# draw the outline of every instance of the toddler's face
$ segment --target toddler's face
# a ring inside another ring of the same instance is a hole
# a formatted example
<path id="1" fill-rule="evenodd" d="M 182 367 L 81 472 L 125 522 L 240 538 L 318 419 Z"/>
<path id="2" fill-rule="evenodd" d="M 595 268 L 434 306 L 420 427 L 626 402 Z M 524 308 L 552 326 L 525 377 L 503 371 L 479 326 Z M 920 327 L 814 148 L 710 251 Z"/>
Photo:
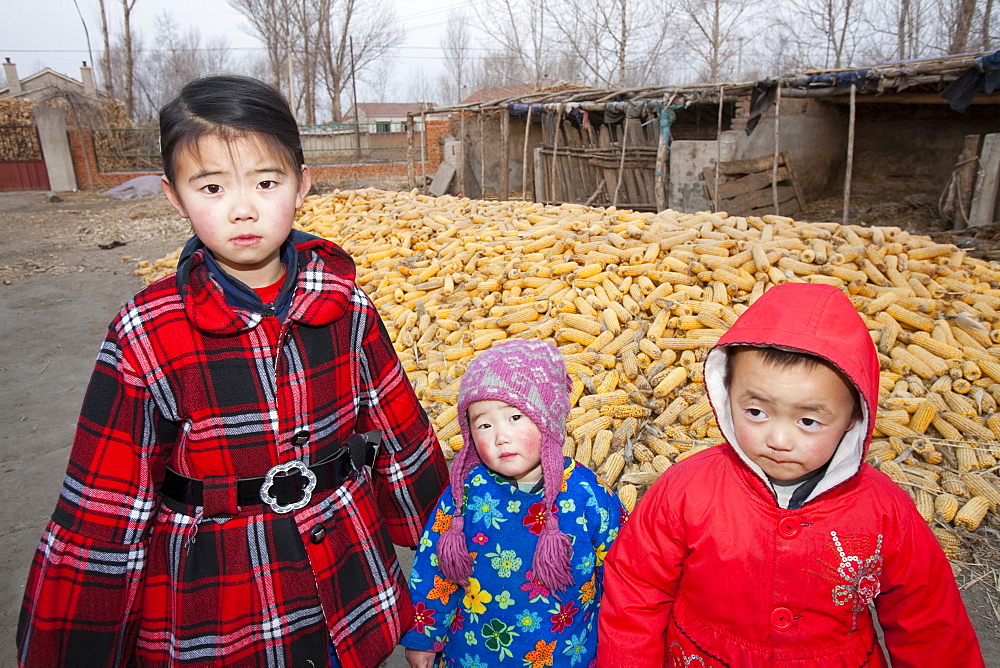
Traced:
<path id="1" fill-rule="evenodd" d="M 771 478 L 783 481 L 793 481 L 812 472 L 830 460 L 844 435 L 855 423 L 857 414 L 854 397 L 847 383 L 833 370 L 821 364 L 780 367 L 766 361 L 755 350 L 737 353 L 730 385 L 730 405 L 739 447 Z"/>
<path id="2" fill-rule="evenodd" d="M 518 482 L 537 482 L 541 477 L 541 449 L 542 435 L 536 425 L 518 409 L 498 400 L 485 400 L 472 403 L 467 409 L 472 439 L 483 462 L 493 471 L 513 478 Z"/>

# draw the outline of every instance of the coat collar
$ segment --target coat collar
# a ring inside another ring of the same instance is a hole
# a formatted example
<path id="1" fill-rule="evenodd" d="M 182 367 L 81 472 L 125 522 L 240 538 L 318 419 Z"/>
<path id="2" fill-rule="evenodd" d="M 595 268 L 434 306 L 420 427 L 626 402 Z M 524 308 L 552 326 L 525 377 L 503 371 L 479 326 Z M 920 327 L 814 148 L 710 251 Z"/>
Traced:
<path id="1" fill-rule="evenodd" d="M 287 320 L 315 326 L 329 325 L 346 313 L 354 289 L 356 273 L 353 260 L 336 244 L 294 229 L 289 238 L 298 270 L 288 308 Z M 177 288 L 189 319 L 201 330 L 215 334 L 234 334 L 251 329 L 259 324 L 264 317 L 261 312 L 240 299 L 227 299 L 227 292 L 209 269 L 207 259 L 208 251 L 196 236 L 186 244 L 182 252 L 177 271 Z"/>

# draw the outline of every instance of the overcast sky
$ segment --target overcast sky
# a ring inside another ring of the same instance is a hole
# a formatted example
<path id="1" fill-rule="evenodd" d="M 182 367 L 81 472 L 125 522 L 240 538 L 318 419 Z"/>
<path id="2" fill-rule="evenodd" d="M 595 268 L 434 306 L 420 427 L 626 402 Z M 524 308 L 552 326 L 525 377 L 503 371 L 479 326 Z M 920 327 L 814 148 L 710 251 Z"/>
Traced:
<path id="1" fill-rule="evenodd" d="M 18 75 L 23 78 L 46 67 L 79 79 L 81 62 L 93 60 L 87 50 L 87 37 L 73 0 L 0 0 L 0 59 L 9 58 L 18 65 Z M 256 49 L 263 55 L 259 42 L 244 31 L 246 20 L 223 0 L 136 0 L 132 15 L 132 26 L 142 32 L 146 46 L 154 42 L 153 24 L 155 17 L 166 8 L 183 31 L 192 26 L 198 29 L 204 41 L 219 34 L 225 37 L 236 54 Z M 424 69 L 432 81 L 441 70 L 439 41 L 445 30 L 448 16 L 453 7 L 469 6 L 473 0 L 394 0 L 408 36 L 398 53 L 400 81 L 405 80 L 407 73 L 416 68 Z M 87 25 L 94 60 L 99 58 L 102 45 L 98 4 L 95 0 L 77 0 Z M 119 0 L 106 0 L 109 16 L 113 14 L 114 30 L 120 33 L 121 9 Z"/>

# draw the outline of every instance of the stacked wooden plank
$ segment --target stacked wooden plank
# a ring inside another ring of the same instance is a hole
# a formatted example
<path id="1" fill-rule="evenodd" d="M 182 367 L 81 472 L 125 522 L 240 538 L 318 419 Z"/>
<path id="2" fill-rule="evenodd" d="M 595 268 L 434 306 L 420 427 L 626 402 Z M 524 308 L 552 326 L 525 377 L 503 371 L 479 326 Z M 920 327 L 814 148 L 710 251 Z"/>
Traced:
<path id="1" fill-rule="evenodd" d="M 706 197 L 711 201 L 713 210 L 727 212 L 734 215 L 757 216 L 772 214 L 791 216 L 805 208 L 805 201 L 794 172 L 788 152 L 780 152 L 776 170 L 774 155 L 736 161 L 720 162 L 718 168 L 718 183 L 716 183 L 716 170 L 712 167 L 705 167 L 701 175 Z"/>

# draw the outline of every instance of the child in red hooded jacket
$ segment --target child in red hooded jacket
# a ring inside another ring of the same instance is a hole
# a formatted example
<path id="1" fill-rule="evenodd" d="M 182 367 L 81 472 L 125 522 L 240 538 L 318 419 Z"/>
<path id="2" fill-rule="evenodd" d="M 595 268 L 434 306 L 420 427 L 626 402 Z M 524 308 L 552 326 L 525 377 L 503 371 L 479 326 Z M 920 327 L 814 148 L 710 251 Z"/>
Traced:
<path id="1" fill-rule="evenodd" d="M 706 386 L 726 444 L 706 450 L 670 468 L 647 492 L 609 553 L 605 568 L 605 594 L 599 620 L 598 666 L 888 666 L 872 622 L 874 605 L 892 666 L 984 666 L 978 643 L 944 553 L 908 495 L 886 476 L 863 462 L 871 438 L 877 409 L 880 364 L 870 334 L 847 296 L 829 285 L 787 283 L 768 290 L 737 321 L 705 359 Z"/>

